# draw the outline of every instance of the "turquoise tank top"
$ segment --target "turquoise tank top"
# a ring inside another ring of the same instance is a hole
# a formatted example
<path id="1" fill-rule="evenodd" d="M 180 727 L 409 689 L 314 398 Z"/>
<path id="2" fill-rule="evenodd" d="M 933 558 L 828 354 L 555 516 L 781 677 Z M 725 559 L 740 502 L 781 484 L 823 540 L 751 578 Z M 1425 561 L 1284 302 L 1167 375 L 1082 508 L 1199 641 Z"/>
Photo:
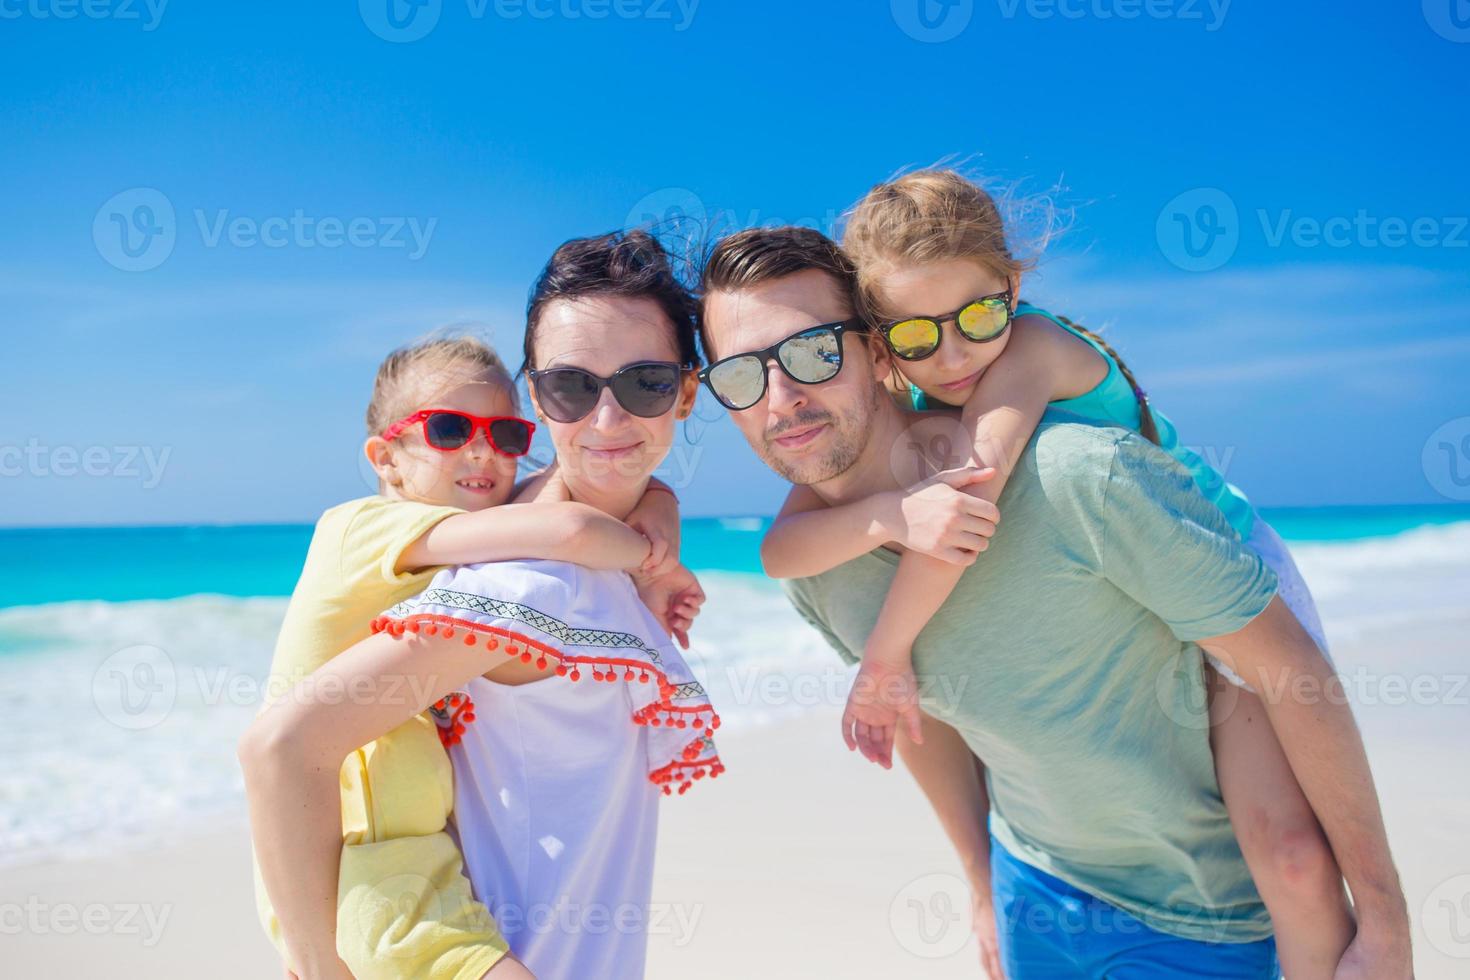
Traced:
<path id="1" fill-rule="evenodd" d="M 1014 313 L 1016 317 L 1031 314 L 1043 316 L 1088 344 L 1102 356 L 1108 366 L 1107 375 L 1092 389 L 1077 397 L 1050 402 L 1052 407 L 1086 418 L 1139 431 L 1141 418 L 1137 397 L 1112 356 L 1094 340 L 1045 310 L 1021 302 Z M 1214 503 L 1243 539 L 1250 535 L 1255 519 L 1255 510 L 1243 493 L 1195 452 L 1179 444 L 1177 431 L 1171 420 L 1151 404 L 1150 408 L 1158 430 L 1160 447 L 1186 467 L 1205 496 Z M 926 411 L 931 405 L 922 390 L 910 385 L 913 408 Z"/>

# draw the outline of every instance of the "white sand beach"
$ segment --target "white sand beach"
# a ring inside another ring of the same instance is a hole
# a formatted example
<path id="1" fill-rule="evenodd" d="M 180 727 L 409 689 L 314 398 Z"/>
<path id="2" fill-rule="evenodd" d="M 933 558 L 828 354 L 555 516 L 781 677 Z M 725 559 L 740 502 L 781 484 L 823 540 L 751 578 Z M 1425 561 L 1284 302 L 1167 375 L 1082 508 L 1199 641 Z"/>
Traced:
<path id="1" fill-rule="evenodd" d="M 729 772 L 665 804 L 654 900 L 659 920 L 650 941 L 649 975 L 656 978 L 843 977 L 974 977 L 980 974 L 954 857 L 917 789 L 901 768 L 885 773 L 842 748 L 833 710 L 822 706 L 798 718 L 732 732 L 721 741 Z M 254 919 L 244 818 L 240 812 L 205 832 L 180 830 L 176 839 L 142 850 L 83 860 L 54 860 L 5 870 L 0 888 L 5 977 L 257 978 L 279 975 L 278 961 Z M 1450 980 L 1470 975 L 1470 832 L 1470 776 L 1464 756 L 1470 713 L 1452 678 L 1465 675 L 1464 641 L 1470 613 L 1428 631 L 1389 625 L 1361 632 L 1336 652 L 1365 733 L 1415 926 L 1417 976 L 1422 980 Z"/>

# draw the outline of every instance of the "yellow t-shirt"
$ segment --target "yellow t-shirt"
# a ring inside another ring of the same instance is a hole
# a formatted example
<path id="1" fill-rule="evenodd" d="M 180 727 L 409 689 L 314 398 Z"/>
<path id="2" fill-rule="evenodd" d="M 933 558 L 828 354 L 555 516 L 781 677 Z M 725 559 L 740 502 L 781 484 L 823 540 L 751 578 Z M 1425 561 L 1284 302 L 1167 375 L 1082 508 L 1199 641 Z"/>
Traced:
<path id="1" fill-rule="evenodd" d="M 344 843 L 339 880 L 337 943 L 339 955 L 358 978 L 407 976 L 477 980 L 509 949 L 486 908 L 474 899 L 458 847 L 445 829 L 453 806 L 453 770 L 431 717 L 425 713 L 347 756 L 340 771 Z M 457 508 L 372 496 L 327 509 L 317 523 L 300 578 L 290 600 L 273 656 L 267 701 L 284 696 L 301 679 L 370 634 L 370 622 L 393 605 L 425 589 L 437 568 L 395 572 L 402 551 L 437 523 L 462 511 Z M 267 934 L 285 957 L 285 944 L 256 867 L 256 905 Z"/>

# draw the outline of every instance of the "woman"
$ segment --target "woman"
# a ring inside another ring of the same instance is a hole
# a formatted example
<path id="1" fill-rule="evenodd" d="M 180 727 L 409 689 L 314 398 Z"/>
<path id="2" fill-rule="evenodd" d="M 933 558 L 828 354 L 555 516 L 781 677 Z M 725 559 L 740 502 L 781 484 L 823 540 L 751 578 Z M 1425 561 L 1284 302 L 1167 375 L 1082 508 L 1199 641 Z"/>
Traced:
<path id="1" fill-rule="evenodd" d="M 239 747 L 261 875 L 284 920 L 290 914 L 280 897 L 334 880 L 341 841 L 336 771 L 344 755 L 437 703 L 455 772 L 455 814 L 468 877 L 521 962 L 539 977 L 642 976 L 659 795 L 722 771 L 710 737 L 719 721 L 667 634 L 682 631 L 704 596 L 684 567 L 636 583 L 626 574 L 546 561 L 519 561 L 445 569 L 425 591 L 375 621 L 376 633 L 313 674 L 256 721 Z M 675 420 L 689 415 L 696 392 L 693 301 L 671 273 L 667 255 L 650 236 L 634 233 L 567 242 L 555 253 L 533 289 L 524 344 L 532 401 L 555 446 L 557 463 L 527 488 L 535 497 L 573 499 L 621 519 L 633 509 L 671 446 Z M 336 907 L 299 910 L 285 925 L 304 980 L 319 976 L 405 976 L 414 964 L 338 961 L 333 937 Z M 381 901 L 394 916 L 394 895 L 427 893 L 383 882 Z M 404 910 L 408 928 L 423 909 Z"/>

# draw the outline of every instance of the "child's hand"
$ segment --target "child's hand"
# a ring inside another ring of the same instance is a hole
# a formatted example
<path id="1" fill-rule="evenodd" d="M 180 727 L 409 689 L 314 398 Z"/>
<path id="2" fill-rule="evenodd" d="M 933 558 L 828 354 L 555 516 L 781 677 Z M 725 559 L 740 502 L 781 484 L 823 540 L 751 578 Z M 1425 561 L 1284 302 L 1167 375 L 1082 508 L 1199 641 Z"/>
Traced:
<path id="1" fill-rule="evenodd" d="M 888 769 L 892 768 L 892 749 L 898 725 L 902 723 L 908 737 L 916 743 L 922 744 L 917 684 L 906 651 L 905 655 L 895 660 L 883 659 L 866 654 L 849 696 L 841 721 L 843 737 L 849 750 L 861 750 L 864 757 Z"/>
<path id="2" fill-rule="evenodd" d="M 704 602 L 706 596 L 696 577 L 681 564 L 675 563 L 671 571 L 650 575 L 641 572 L 632 574 L 638 594 L 666 631 L 677 640 L 682 648 L 689 649 L 688 631 Z"/>
<path id="3" fill-rule="evenodd" d="M 962 468 L 941 473 L 908 489 L 898 501 L 896 540 L 909 549 L 961 566 L 973 564 L 979 553 L 985 550 L 1000 518 L 999 510 L 994 503 L 966 492 L 964 488 L 994 478 L 994 468 Z"/>
<path id="4" fill-rule="evenodd" d="M 671 572 L 680 562 L 680 520 L 677 500 L 673 494 L 662 490 L 652 489 L 646 491 L 625 522 L 628 526 L 642 534 L 649 540 L 651 547 L 649 556 L 639 570 L 643 574 L 655 576 Z"/>

